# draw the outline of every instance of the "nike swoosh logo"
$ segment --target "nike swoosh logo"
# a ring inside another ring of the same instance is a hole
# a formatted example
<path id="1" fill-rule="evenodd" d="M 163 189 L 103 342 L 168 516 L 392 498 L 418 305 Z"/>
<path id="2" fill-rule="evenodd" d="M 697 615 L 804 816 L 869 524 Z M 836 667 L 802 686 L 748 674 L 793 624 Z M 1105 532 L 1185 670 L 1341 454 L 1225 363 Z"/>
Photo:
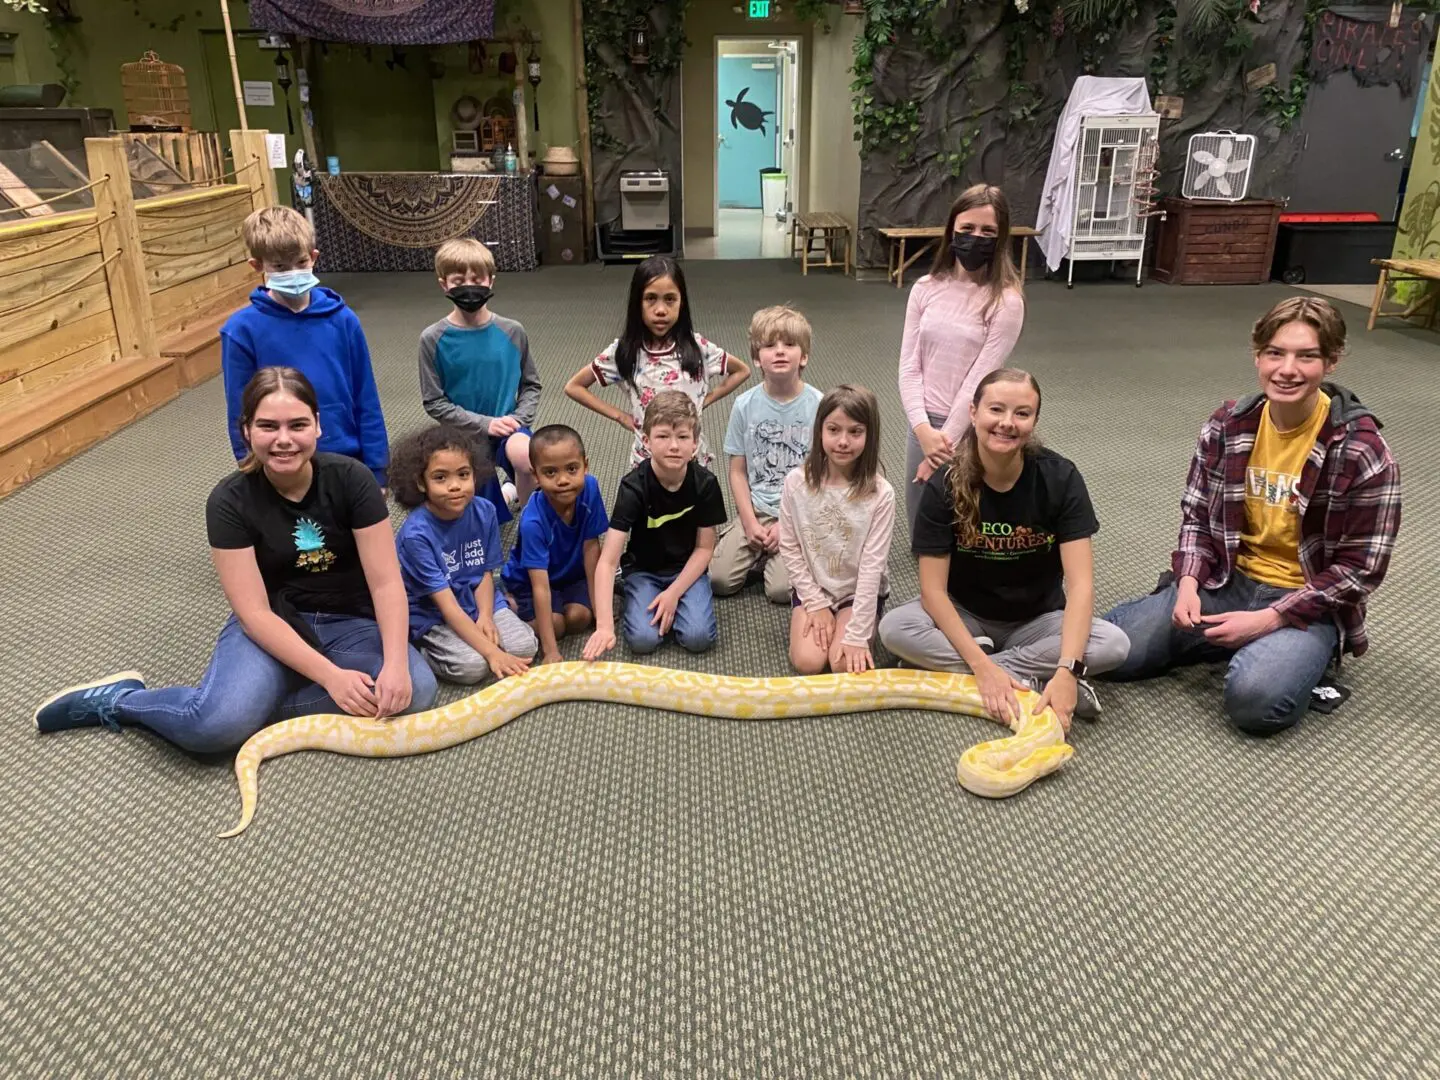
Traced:
<path id="1" fill-rule="evenodd" d="M 647 519 L 647 527 L 653 529 L 658 528 L 666 523 L 679 519 L 689 512 L 694 507 L 688 507 L 676 513 L 656 518 L 652 517 Z"/>

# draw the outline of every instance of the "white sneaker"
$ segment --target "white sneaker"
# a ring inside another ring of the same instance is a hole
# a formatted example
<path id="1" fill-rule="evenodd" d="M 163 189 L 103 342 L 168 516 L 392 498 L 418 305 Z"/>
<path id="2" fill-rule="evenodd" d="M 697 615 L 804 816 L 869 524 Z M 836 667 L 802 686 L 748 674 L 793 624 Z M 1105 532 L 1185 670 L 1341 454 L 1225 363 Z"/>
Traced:
<path id="1" fill-rule="evenodd" d="M 1096 692 L 1092 685 L 1084 679 L 1077 679 L 1077 700 L 1074 715 L 1080 718 L 1093 721 L 1099 718 L 1103 710 Z"/>
<path id="2" fill-rule="evenodd" d="M 502 494 L 507 506 L 512 514 L 517 513 L 520 508 L 517 488 L 513 483 L 506 481 L 502 483 Z"/>

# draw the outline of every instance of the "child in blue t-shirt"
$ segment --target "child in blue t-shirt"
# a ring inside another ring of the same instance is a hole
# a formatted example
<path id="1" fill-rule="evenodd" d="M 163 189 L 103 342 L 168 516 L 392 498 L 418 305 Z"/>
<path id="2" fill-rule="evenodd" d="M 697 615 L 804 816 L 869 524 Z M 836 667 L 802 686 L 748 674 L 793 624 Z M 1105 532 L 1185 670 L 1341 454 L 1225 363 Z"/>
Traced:
<path id="1" fill-rule="evenodd" d="M 588 473 L 588 462 L 580 435 L 567 425 L 546 425 L 532 435 L 529 452 L 540 495 L 527 504 L 520 517 L 515 543 L 501 576 L 520 618 L 531 624 L 539 638 L 542 664 L 561 660 L 557 639 L 584 630 L 591 623 L 596 566 L 600 553 L 600 540 L 610 525 L 596 479 Z"/>
<path id="2" fill-rule="evenodd" d="M 750 326 L 750 351 L 762 374 L 762 384 L 741 394 L 732 408 L 723 446 L 729 457 L 728 477 L 737 515 L 729 527 L 720 531 L 709 573 L 713 594 L 721 597 L 739 592 L 756 569 L 762 570 L 766 597 L 775 603 L 789 605 L 793 594 L 784 562 L 779 555 L 781 496 L 787 474 L 804 463 L 810 450 L 817 409 L 823 394 L 802 380 L 811 349 L 812 329 L 805 316 L 791 307 L 777 306 L 756 311 Z"/>
<path id="3" fill-rule="evenodd" d="M 494 504 L 502 522 L 510 520 L 511 509 L 525 505 L 535 487 L 529 455 L 530 426 L 537 412 L 541 385 L 524 327 L 517 321 L 497 316 L 489 308 L 496 271 L 494 256 L 485 245 L 472 238 L 458 238 L 445 242 L 436 252 L 435 267 L 441 288 L 454 306 L 450 313 L 420 334 L 419 375 L 423 407 L 437 421 L 455 426 L 489 442 L 490 456 L 509 476 L 514 484 L 498 485 L 492 472 L 481 480 L 481 493 Z"/>
<path id="4" fill-rule="evenodd" d="M 425 429 L 406 437 L 396 447 L 390 474 L 396 499 L 412 510 L 397 535 L 397 548 L 410 608 L 409 630 L 414 643 L 440 677 L 459 684 L 477 684 L 492 674 L 501 679 L 527 670 L 538 646 L 535 635 L 497 594 L 492 574 L 504 563 L 496 510 L 475 492 L 476 478 L 490 464 L 481 444 L 459 428 L 444 425 Z"/>

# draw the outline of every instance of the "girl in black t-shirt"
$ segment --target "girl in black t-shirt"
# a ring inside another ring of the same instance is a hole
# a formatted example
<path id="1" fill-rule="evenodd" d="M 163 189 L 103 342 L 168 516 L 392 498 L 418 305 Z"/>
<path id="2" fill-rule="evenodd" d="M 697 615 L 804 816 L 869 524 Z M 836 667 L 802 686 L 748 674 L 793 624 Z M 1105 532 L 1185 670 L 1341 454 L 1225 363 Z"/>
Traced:
<path id="1" fill-rule="evenodd" d="M 314 390 L 295 369 L 270 367 L 257 372 L 243 393 L 240 427 L 250 452 L 235 472 L 216 485 L 206 505 L 207 532 L 218 577 L 234 612 L 222 630 L 201 685 L 148 690 L 138 672 L 126 672 L 58 693 L 38 708 L 35 721 L 42 732 L 87 726 L 142 725 L 188 750 L 207 753 L 234 750 L 259 729 L 281 718 L 332 712 L 384 717 L 431 708 L 438 691 L 432 671 L 408 642 L 408 606 L 384 498 L 370 470 L 352 459 L 314 450 L 321 430 Z"/>
<path id="2" fill-rule="evenodd" d="M 1128 654 L 1129 640 L 1114 626 L 1094 619 L 1091 537 L 1099 528 L 1083 481 L 1073 463 L 1031 441 L 1042 401 L 1038 384 L 1027 372 L 1003 368 L 988 374 L 978 385 L 970 409 L 971 425 L 962 437 L 952 464 L 931 478 L 922 494 L 912 535 L 912 549 L 919 558 L 920 597 L 886 614 L 879 627 L 880 639 L 893 654 L 920 668 L 974 673 L 988 712 L 1004 721 L 1020 714 L 1015 689 L 1035 690 L 1042 695 L 1038 708 L 1052 706 L 1067 726 L 1073 714 L 1094 717 L 1101 711 L 1094 693 L 1083 676 L 1117 668 Z"/>

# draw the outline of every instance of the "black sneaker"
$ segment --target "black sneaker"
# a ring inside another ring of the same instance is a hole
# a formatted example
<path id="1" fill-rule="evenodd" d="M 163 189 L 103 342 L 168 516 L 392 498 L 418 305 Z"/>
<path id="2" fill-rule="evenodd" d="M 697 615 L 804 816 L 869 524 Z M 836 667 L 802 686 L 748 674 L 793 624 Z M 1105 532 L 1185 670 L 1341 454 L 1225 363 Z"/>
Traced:
<path id="1" fill-rule="evenodd" d="M 42 734 L 83 727 L 103 726 L 119 731 L 120 725 L 114 714 L 115 701 L 122 694 L 146 688 L 143 677 L 136 671 L 127 671 L 63 690 L 41 703 L 34 715 L 36 727 Z"/>
<path id="2" fill-rule="evenodd" d="M 975 636 L 973 639 L 976 643 L 987 656 L 992 655 L 997 651 L 993 639 L 987 636 Z"/>

